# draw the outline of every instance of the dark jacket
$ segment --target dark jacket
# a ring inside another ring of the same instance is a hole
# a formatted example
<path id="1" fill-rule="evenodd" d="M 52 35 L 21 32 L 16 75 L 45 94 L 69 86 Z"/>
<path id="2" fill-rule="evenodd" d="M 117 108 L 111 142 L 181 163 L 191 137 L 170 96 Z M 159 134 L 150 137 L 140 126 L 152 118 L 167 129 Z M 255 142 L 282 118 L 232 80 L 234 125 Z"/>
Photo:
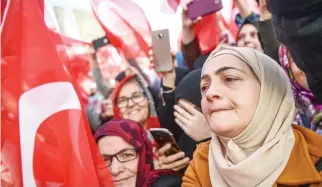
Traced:
<path id="1" fill-rule="evenodd" d="M 310 89 L 320 102 L 322 102 L 322 33 L 322 0 L 314 0 L 310 1 L 300 0 L 267 0 L 267 6 L 270 12 L 272 12 L 272 18 L 275 31 L 278 40 L 280 40 L 288 49 L 297 66 L 306 73 L 307 78 Z"/>
<path id="2" fill-rule="evenodd" d="M 157 106 L 157 112 L 161 127 L 166 128 L 171 131 L 174 135 L 175 139 L 178 141 L 179 138 L 182 133 L 182 132 L 181 128 L 177 125 L 176 124 L 174 120 L 174 116 L 173 112 L 174 112 L 173 106 L 175 105 L 174 94 L 174 90 L 173 92 L 167 93 L 163 93 L 159 98 L 159 103 Z M 187 69 L 183 68 L 175 68 L 176 75 L 175 86 L 178 86 L 179 83 L 183 78 L 189 72 Z M 163 91 L 167 91 L 171 89 L 163 86 L 162 87 Z"/>
<path id="3" fill-rule="evenodd" d="M 163 175 L 165 176 L 161 176 L 150 186 L 153 187 L 181 187 L 182 181 L 182 177 L 175 175 Z"/>
<path id="4" fill-rule="evenodd" d="M 201 108 L 201 98 L 200 85 L 201 73 L 201 69 L 197 69 L 192 71 L 184 77 L 178 86 L 175 92 L 175 102 L 176 104 L 179 99 L 184 99 L 195 105 L 196 107 Z M 193 153 L 194 152 L 196 148 L 197 142 L 195 141 L 186 134 L 183 132 L 179 139 L 178 143 L 183 152 L 185 152 L 185 155 L 192 159 Z"/>

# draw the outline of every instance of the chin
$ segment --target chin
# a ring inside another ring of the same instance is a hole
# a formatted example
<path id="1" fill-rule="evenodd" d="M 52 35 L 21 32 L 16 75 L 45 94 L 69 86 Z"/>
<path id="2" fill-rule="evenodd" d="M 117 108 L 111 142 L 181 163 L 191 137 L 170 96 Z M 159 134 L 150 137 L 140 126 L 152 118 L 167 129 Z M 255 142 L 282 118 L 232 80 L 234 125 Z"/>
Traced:
<path id="1" fill-rule="evenodd" d="M 210 121 L 209 122 L 210 128 L 212 132 L 219 136 L 226 137 L 234 137 L 233 135 L 235 130 L 234 126 L 229 124 L 230 123 L 221 123 L 217 121 L 216 122 Z"/>
<path id="2" fill-rule="evenodd" d="M 132 179 L 128 179 L 130 180 L 119 182 L 120 183 L 115 183 L 115 187 L 135 187 L 136 185 L 136 181 Z"/>

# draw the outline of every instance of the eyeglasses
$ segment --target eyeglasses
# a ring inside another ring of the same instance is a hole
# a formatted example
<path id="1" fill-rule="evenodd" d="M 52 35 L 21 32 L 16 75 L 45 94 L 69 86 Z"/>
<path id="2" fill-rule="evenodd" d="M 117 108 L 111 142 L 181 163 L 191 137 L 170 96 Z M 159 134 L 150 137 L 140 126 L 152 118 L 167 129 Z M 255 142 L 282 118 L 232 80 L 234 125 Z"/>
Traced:
<path id="1" fill-rule="evenodd" d="M 123 163 L 131 161 L 137 158 L 138 156 L 138 150 L 135 148 L 129 148 L 131 149 L 127 149 L 120 151 L 120 152 L 113 155 L 103 155 L 103 158 L 108 167 L 111 166 L 113 159 L 113 157 L 117 157 L 115 158 L 121 163 Z"/>
<path id="2" fill-rule="evenodd" d="M 123 108 L 128 106 L 129 100 L 131 99 L 133 103 L 137 104 L 141 102 L 145 99 L 145 96 L 143 92 L 134 92 L 131 97 L 120 97 L 117 101 L 117 105 L 119 108 Z"/>

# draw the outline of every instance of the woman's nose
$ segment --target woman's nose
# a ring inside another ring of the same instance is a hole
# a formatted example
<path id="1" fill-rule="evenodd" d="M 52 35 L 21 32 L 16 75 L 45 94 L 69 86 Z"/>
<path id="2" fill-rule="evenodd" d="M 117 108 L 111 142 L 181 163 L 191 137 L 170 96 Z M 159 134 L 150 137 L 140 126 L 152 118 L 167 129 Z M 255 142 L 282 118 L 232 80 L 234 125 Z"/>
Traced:
<path id="1" fill-rule="evenodd" d="M 212 83 L 206 92 L 205 95 L 207 99 L 207 100 L 211 101 L 216 99 L 220 99 L 221 97 L 220 91 L 220 87 L 217 85 L 216 87 L 215 83 Z"/>
<path id="2" fill-rule="evenodd" d="M 128 100 L 128 107 L 130 107 L 130 108 L 134 106 L 135 104 L 132 99 L 133 98 L 129 99 Z"/>
<path id="3" fill-rule="evenodd" d="M 113 176 L 117 176 L 118 175 L 124 171 L 124 163 L 119 162 L 115 157 L 114 157 L 111 164 L 109 168 L 111 173 Z"/>

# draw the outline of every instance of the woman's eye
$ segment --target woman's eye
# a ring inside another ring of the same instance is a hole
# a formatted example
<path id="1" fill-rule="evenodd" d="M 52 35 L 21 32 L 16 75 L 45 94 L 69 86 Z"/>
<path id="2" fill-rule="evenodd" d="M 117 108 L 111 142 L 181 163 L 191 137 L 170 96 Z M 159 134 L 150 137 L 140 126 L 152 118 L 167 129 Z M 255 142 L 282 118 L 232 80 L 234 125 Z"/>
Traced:
<path id="1" fill-rule="evenodd" d="M 236 78 L 230 77 L 225 77 L 224 82 L 229 83 L 231 83 L 239 79 Z"/>
<path id="2" fill-rule="evenodd" d="M 258 35 L 257 34 L 256 32 L 251 32 L 251 37 L 254 38 Z"/>
<path id="3" fill-rule="evenodd" d="M 206 85 L 202 85 L 201 88 L 201 92 L 204 92 L 210 87 Z"/>
<path id="4" fill-rule="evenodd" d="M 135 157 L 135 155 L 130 153 L 124 153 L 123 156 L 124 159 L 129 159 Z"/>

